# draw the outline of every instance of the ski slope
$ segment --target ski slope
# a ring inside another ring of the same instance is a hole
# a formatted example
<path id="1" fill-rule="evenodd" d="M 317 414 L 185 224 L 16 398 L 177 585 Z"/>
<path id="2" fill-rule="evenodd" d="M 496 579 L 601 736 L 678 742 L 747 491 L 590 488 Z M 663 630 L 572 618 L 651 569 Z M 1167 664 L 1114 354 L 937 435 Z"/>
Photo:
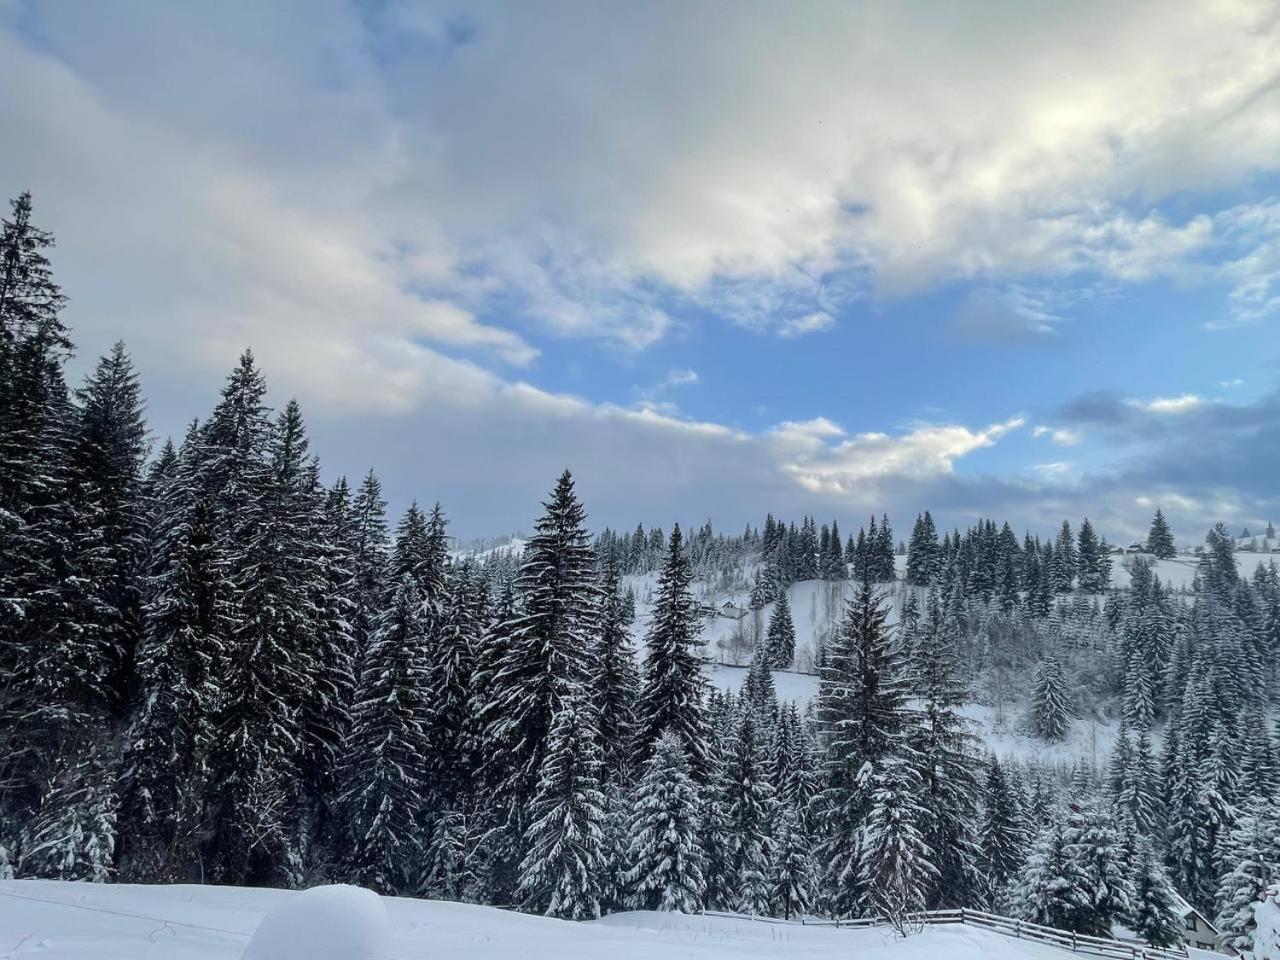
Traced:
<path id="1" fill-rule="evenodd" d="M 578 924 L 464 904 L 385 898 L 391 933 L 389 960 L 723 960 L 791 960 L 796 957 L 837 960 L 1063 960 L 1069 953 L 1051 946 L 1010 939 L 988 931 L 962 926 L 931 927 L 903 941 L 886 929 L 840 929 L 775 925 L 750 921 L 656 913 L 622 913 L 595 922 Z M 205 886 L 90 885 L 51 881 L 0 881 L 0 958 L 7 960 L 240 960 L 262 916 L 297 894 L 287 891 Z M 346 960 L 320 951 L 312 960 Z"/>

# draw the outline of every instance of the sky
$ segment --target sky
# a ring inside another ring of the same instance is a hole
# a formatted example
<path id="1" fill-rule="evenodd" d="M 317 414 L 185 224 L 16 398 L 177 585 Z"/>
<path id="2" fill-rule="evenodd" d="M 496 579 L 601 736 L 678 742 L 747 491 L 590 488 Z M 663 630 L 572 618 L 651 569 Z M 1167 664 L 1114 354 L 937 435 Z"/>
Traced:
<path id="1" fill-rule="evenodd" d="M 1256 528 L 1280 516 L 1280 16 L 1273 2 L 1056 3 L 484 2 L 111 3 L 0 0 L 0 193 L 32 190 L 38 222 L 57 236 L 54 269 L 68 296 L 78 372 L 122 338 L 140 369 L 157 439 L 206 413 L 241 350 L 252 346 L 278 405 L 297 397 L 328 477 L 377 469 L 395 511 L 413 499 L 442 502 L 460 537 L 527 531 L 560 470 L 572 468 L 594 527 L 710 520 L 725 528 L 808 513 L 849 526 L 888 511 L 902 535 L 923 508 L 951 527 L 988 515 L 1040 532 L 1087 515 L 1114 542 L 1142 536 L 1157 504 L 1189 544 L 1216 521 Z"/>

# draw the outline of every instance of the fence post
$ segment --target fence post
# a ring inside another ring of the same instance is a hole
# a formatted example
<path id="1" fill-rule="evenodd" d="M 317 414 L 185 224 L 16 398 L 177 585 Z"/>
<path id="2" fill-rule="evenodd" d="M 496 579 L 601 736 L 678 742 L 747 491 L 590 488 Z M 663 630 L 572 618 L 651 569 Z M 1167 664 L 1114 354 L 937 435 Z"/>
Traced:
<path id="1" fill-rule="evenodd" d="M 1077 939 L 1076 932 L 1072 930 L 1071 934 L 1072 940 L 1072 951 L 1077 953 Z"/>
<path id="2" fill-rule="evenodd" d="M 1021 923 L 1019 919 L 1015 919 L 1014 923 L 1015 931 L 1015 935 L 1017 938 L 1021 938 Z"/>

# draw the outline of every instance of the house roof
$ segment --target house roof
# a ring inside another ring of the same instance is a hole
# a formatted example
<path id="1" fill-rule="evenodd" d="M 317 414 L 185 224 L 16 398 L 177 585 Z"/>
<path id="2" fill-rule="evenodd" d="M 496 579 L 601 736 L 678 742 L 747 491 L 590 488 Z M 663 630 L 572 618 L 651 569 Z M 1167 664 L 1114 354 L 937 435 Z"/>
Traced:
<path id="1" fill-rule="evenodd" d="M 1189 915 L 1193 914 L 1205 924 L 1216 935 L 1219 931 L 1215 924 L 1200 911 L 1191 905 L 1180 895 L 1175 893 L 1175 903 L 1179 916 L 1184 918 Z"/>

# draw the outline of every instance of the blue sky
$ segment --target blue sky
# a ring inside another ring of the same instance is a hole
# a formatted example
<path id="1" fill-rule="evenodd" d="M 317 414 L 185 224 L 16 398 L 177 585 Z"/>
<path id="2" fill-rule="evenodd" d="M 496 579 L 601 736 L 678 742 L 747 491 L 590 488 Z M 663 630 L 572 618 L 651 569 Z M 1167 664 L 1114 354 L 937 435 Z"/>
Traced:
<path id="1" fill-rule="evenodd" d="M 950 526 L 988 514 L 1039 530 L 1088 514 L 1115 541 L 1139 535 L 1157 503 L 1189 541 L 1216 520 L 1257 526 L 1280 516 L 1280 30 L 1268 4 L 940 4 L 756 3 L 629 4 L 336 2 L 198 5 L 0 1 L 0 183 L 8 194 L 31 188 L 42 222 L 54 231 L 82 366 L 122 336 L 138 359 L 160 435 L 208 410 L 220 379 L 246 344 L 260 356 L 277 402 L 299 398 L 330 476 L 377 467 L 397 508 L 411 497 L 442 500 L 464 536 L 526 528 L 558 470 L 574 469 L 596 525 L 711 520 L 732 528 L 773 513 L 854 519 L 888 510 L 902 527 L 927 506 Z"/>

